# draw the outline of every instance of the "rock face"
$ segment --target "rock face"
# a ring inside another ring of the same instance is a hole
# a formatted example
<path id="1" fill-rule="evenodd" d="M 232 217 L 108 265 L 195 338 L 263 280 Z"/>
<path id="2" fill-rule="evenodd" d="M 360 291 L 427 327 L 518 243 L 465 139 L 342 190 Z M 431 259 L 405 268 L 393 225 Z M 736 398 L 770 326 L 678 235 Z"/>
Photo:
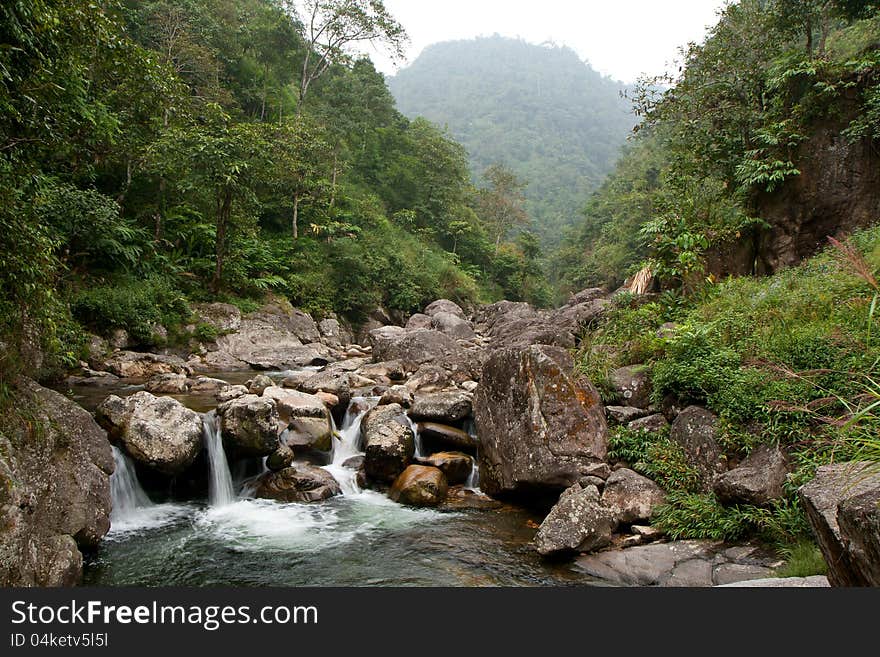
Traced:
<path id="1" fill-rule="evenodd" d="M 575 346 L 575 337 L 568 327 L 561 324 L 550 314 L 538 312 L 528 304 L 504 301 L 482 307 L 475 316 L 475 323 L 478 330 L 491 337 L 491 349 L 526 347 L 535 344 L 553 345 L 569 348 Z"/>
<path id="2" fill-rule="evenodd" d="M 463 420 L 472 414 L 472 395 L 462 391 L 447 391 L 420 395 L 416 395 L 409 414 L 414 420 L 436 422 L 448 424 L 453 424 Z"/>
<path id="3" fill-rule="evenodd" d="M 575 562 L 574 570 L 611 584 L 624 586 L 707 587 L 741 581 L 754 580 L 771 577 L 775 562 L 757 548 L 746 546 L 729 546 L 723 543 L 710 541 L 688 540 L 666 543 L 657 543 L 621 550 L 613 550 L 579 557 Z"/>
<path id="4" fill-rule="evenodd" d="M 877 559 L 878 547 L 878 508 L 875 503 L 880 495 L 880 472 L 869 463 L 842 463 L 819 467 L 814 479 L 799 490 L 799 495 L 828 567 L 828 579 L 832 586 L 877 586 L 880 581 L 880 563 Z"/>
<path id="5" fill-rule="evenodd" d="M 322 501 L 342 493 L 338 483 L 331 474 L 322 468 L 301 464 L 296 464 L 275 472 L 266 473 L 258 480 L 255 492 L 256 497 L 291 503 L 308 503 Z"/>
<path id="6" fill-rule="evenodd" d="M 588 380 L 574 376 L 572 358 L 566 350 L 558 347 L 537 345 L 519 349 L 496 350 L 486 363 L 480 385 L 476 390 L 474 403 L 476 424 L 481 443 L 480 458 L 480 487 L 491 495 L 524 492 L 536 489 L 559 491 L 576 483 L 592 465 L 605 459 L 607 448 L 607 425 L 598 393 Z"/>
<path id="7" fill-rule="evenodd" d="M 616 394 L 622 405 L 635 408 L 645 409 L 650 405 L 651 385 L 647 370 L 644 366 L 629 366 L 613 370 L 610 375 L 611 382 Z"/>
<path id="8" fill-rule="evenodd" d="M 563 492 L 559 500 L 542 523 L 533 541 L 539 554 L 545 556 L 575 552 L 587 552 L 609 545 L 615 524 L 613 514 L 601 504 L 598 490 L 593 485 L 583 489 L 578 483 Z"/>
<path id="9" fill-rule="evenodd" d="M 38 586 L 49 587 L 74 585 L 81 579 L 83 559 L 79 547 L 95 547 L 109 529 L 111 505 L 109 478 L 115 468 L 110 447 L 105 433 L 88 413 L 62 395 L 41 387 L 30 381 L 24 381 L 17 393 L 16 407 L 28 413 L 31 422 L 0 428 L 0 586 Z"/>
<path id="10" fill-rule="evenodd" d="M 650 520 L 654 508 L 664 503 L 666 498 L 664 491 L 655 483 L 649 479 L 631 470 L 623 468 L 612 473 L 606 481 L 602 496 L 602 503 L 610 509 L 617 523 L 625 525 L 630 525 L 637 522 Z"/>
<path id="11" fill-rule="evenodd" d="M 765 506 L 784 496 L 783 487 L 790 468 L 787 456 L 783 450 L 777 447 L 760 446 L 739 466 L 718 476 L 713 486 L 716 497 L 724 504 L 748 504 L 758 506 Z"/>
<path id="12" fill-rule="evenodd" d="M 392 482 L 407 468 L 414 455 L 414 436 L 412 430 L 405 423 L 403 408 L 395 404 L 377 407 L 365 415 L 361 427 L 365 452 L 365 471 L 368 477 L 377 481 Z"/>
<path id="13" fill-rule="evenodd" d="M 260 457 L 272 454 L 280 446 L 279 437 L 283 425 L 278 413 L 275 401 L 270 398 L 248 394 L 221 404 L 217 408 L 224 445 L 232 452 L 244 456 Z"/>
<path id="14" fill-rule="evenodd" d="M 98 408 L 96 414 L 99 423 L 106 428 L 111 438 L 120 443 L 133 460 L 168 476 L 173 476 L 182 472 L 191 465 L 202 448 L 203 422 L 201 416 L 170 397 L 156 397 L 147 392 L 143 391 L 124 399 L 114 396 L 108 397 Z"/>
<path id="15" fill-rule="evenodd" d="M 717 417 L 705 409 L 695 406 L 691 406 L 682 411 L 676 418 L 670 430 L 670 439 L 681 446 L 685 451 L 689 464 L 696 468 L 699 472 L 704 485 L 707 490 L 711 487 L 716 475 L 725 471 L 726 463 L 721 449 L 717 442 Z"/>
<path id="16" fill-rule="evenodd" d="M 446 497 L 448 490 L 447 478 L 439 468 L 417 465 L 410 465 L 395 480 L 390 491 L 389 495 L 392 500 L 411 506 L 436 506 L 443 502 Z"/>

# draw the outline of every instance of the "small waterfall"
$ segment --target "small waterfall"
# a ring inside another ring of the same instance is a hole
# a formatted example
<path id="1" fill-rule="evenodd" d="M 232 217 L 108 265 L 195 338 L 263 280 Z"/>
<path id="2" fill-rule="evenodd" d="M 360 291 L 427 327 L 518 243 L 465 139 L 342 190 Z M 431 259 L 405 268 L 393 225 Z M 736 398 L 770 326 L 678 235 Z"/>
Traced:
<path id="1" fill-rule="evenodd" d="M 364 417 L 378 402 L 378 398 L 357 397 L 352 399 L 344 417 L 341 428 L 337 431 L 334 423 L 334 438 L 331 464 L 325 467 L 338 480 L 344 495 L 355 495 L 362 492 L 357 483 L 357 471 L 342 466 L 347 459 L 364 454 L 360 449 L 360 442 L 361 424 Z"/>
<path id="2" fill-rule="evenodd" d="M 472 461 L 472 469 L 466 482 L 465 483 L 465 489 L 481 493 L 479 486 L 479 469 L 478 465 L 479 455 L 479 447 L 477 447 L 477 451 Z M 476 425 L 472 419 L 468 419 L 463 429 L 473 438 L 478 445 L 476 430 Z"/>
<path id="3" fill-rule="evenodd" d="M 417 423 L 412 420 L 408 414 L 405 416 L 408 424 L 414 436 L 414 441 L 415 451 L 414 456 L 416 459 L 423 458 L 427 456 L 424 452 L 423 446 Z"/>
<path id="4" fill-rule="evenodd" d="M 219 423 L 219 419 L 214 411 L 203 414 L 203 438 L 209 461 L 210 474 L 209 495 L 209 505 L 215 507 L 228 505 L 235 501 L 236 497 L 232 478 L 223 446 Z"/>
<path id="5" fill-rule="evenodd" d="M 115 467 L 114 472 L 110 478 L 112 507 L 111 516 L 111 524 L 123 524 L 130 520 L 140 510 L 154 506 L 153 504 L 139 483 L 133 463 L 117 446 L 111 446 Z"/>

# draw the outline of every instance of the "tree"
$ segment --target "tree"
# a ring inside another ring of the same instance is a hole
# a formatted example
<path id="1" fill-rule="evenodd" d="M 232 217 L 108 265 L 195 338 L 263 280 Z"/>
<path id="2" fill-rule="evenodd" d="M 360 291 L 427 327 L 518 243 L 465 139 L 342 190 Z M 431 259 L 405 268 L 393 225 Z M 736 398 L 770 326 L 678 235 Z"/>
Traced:
<path id="1" fill-rule="evenodd" d="M 478 206 L 480 217 L 487 223 L 495 238 L 495 249 L 497 254 L 502 242 L 515 227 L 528 225 L 529 218 L 525 208 L 525 199 L 523 191 L 527 183 L 523 182 L 508 168 L 504 164 L 497 163 L 490 166 L 482 175 L 490 186 L 480 190 Z"/>
<path id="2" fill-rule="evenodd" d="M 307 46 L 302 66 L 299 94 L 300 111 L 312 83 L 325 74 L 333 63 L 349 63 L 352 58 L 352 48 L 357 45 L 367 43 L 383 45 L 390 49 L 395 56 L 402 57 L 404 46 L 408 39 L 405 30 L 388 11 L 381 0 L 288 0 L 288 8 L 298 16 L 304 27 Z"/>

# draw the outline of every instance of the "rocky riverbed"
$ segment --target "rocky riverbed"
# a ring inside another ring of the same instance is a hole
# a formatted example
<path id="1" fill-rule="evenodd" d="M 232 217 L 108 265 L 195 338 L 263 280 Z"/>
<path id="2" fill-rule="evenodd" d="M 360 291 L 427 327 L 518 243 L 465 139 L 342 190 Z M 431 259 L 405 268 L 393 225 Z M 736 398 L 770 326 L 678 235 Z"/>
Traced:
<path id="1" fill-rule="evenodd" d="M 51 456 L 26 436 L 9 448 L 13 486 L 3 503 L 9 529 L 1 533 L 5 583 L 55 585 L 80 582 L 86 552 L 85 582 L 93 584 L 578 584 L 712 586 L 771 577 L 781 562 L 761 547 L 689 541 L 669 543 L 649 522 L 666 495 L 655 482 L 608 458 L 609 424 L 644 431 L 669 430 L 709 490 L 728 503 L 765 504 L 779 497 L 789 466 L 784 452 L 763 448 L 741 463 L 730 463 L 716 439 L 716 418 L 702 407 L 651 406 L 649 373 L 637 365 L 612 372 L 618 399 L 606 407 L 592 383 L 576 372 L 570 351 L 583 328 L 600 319 L 609 302 L 601 290 L 584 290 L 556 311 L 539 311 L 523 303 L 503 302 L 467 311 L 444 299 L 397 323 L 380 311 L 358 333 L 332 317 L 319 322 L 297 310 L 273 304 L 247 316 L 224 303 L 199 306 L 200 315 L 219 335 L 213 342 L 191 342 L 189 352 L 154 354 L 129 350 L 122 335 L 112 344 L 95 337 L 90 360 L 62 388 L 75 402 L 29 383 L 56 448 Z M 847 554 L 848 578 L 832 573 L 832 584 L 877 576 L 858 556 L 877 545 L 851 538 L 875 521 L 867 505 L 844 505 L 851 497 L 827 479 L 811 519 L 818 528 L 834 525 L 822 547 Z M 877 483 L 859 489 L 859 495 L 877 494 Z M 837 524 L 837 507 L 848 510 Z"/>

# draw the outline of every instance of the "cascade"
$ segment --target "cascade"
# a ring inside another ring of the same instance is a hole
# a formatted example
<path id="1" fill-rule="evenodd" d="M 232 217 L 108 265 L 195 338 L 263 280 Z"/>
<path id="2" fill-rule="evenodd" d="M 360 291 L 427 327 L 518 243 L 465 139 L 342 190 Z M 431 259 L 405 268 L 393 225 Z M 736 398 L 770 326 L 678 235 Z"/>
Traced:
<path id="1" fill-rule="evenodd" d="M 131 519 L 138 510 L 152 507 L 153 504 L 138 482 L 134 465 L 127 455 L 115 446 L 111 446 L 115 467 L 114 472 L 110 478 L 112 507 L 111 518 L 111 524 L 122 524 Z"/>
<path id="2" fill-rule="evenodd" d="M 215 412 L 211 411 L 202 415 L 203 421 L 203 438 L 209 462 L 210 473 L 209 494 L 209 505 L 215 507 L 228 505 L 235 501 L 236 497 L 231 474 L 223 446 L 219 420 Z"/>

